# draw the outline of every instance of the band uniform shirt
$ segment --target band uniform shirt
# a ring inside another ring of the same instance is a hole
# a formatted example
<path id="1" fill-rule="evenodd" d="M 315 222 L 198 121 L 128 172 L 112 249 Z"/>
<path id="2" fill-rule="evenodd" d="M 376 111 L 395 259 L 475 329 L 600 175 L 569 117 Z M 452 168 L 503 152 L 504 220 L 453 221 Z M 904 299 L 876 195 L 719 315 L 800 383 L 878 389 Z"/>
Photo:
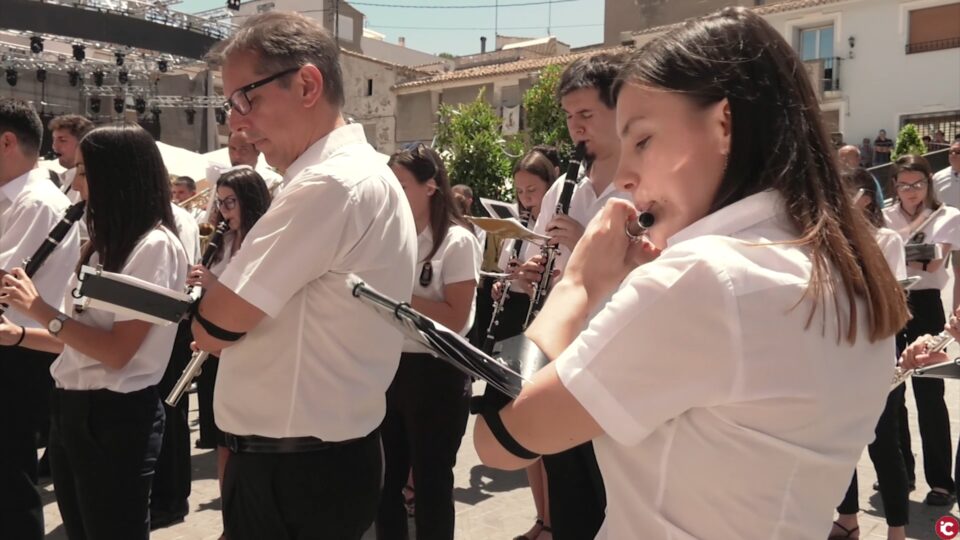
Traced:
<path id="1" fill-rule="evenodd" d="M 312 145 L 290 166 L 278 196 L 250 231 L 219 282 L 268 315 L 239 342 L 223 350 L 216 383 L 215 412 L 219 428 L 235 435 L 256 435 L 276 438 L 310 436 L 331 442 L 366 436 L 380 425 L 385 413 L 385 393 L 397 370 L 403 336 L 378 314 L 353 297 L 345 280 L 352 273 L 382 293 L 399 301 L 410 301 L 417 253 L 417 236 L 412 214 L 398 180 L 366 140 L 361 124 L 342 126 Z"/>
<path id="2" fill-rule="evenodd" d="M 234 254 L 233 248 L 235 235 L 237 234 L 235 231 L 229 230 L 224 233 L 221 244 L 223 244 L 221 259 L 211 264 L 209 270 L 212 275 L 219 276 L 223 274 Z"/>
<path id="3" fill-rule="evenodd" d="M 612 181 L 598 197 L 590 177 L 584 177 L 576 187 L 571 199 L 568 215 L 585 228 L 592 218 L 603 208 L 607 201 L 613 198 L 617 198 L 629 200 L 629 195 L 616 189 Z M 561 175 L 552 185 L 543 197 L 540 207 L 540 212 L 532 230 L 536 233 L 549 236 L 547 226 L 556 214 L 556 208 L 566 175 Z M 564 246 L 559 246 L 559 253 L 556 257 L 555 269 L 561 270 L 561 275 L 572 250 Z M 523 249 L 522 262 L 527 260 L 536 255 L 540 254 L 541 247 L 528 242 Z"/>
<path id="4" fill-rule="evenodd" d="M 7 271 L 24 266 L 23 261 L 33 255 L 64 215 L 70 204 L 68 200 L 50 180 L 46 169 L 36 168 L 0 187 L 0 268 Z M 41 297 L 50 305 L 59 305 L 71 274 L 79 257 L 80 249 L 79 235 L 75 224 L 34 276 L 33 281 Z M 11 308 L 4 315 L 14 324 L 34 328 L 42 328 L 41 324 Z"/>
<path id="5" fill-rule="evenodd" d="M 951 165 L 934 174 L 932 180 L 933 186 L 937 193 L 939 200 L 955 208 L 960 209 L 960 171 L 954 170 Z M 954 249 L 960 249 L 960 246 L 954 246 Z"/>
<path id="6" fill-rule="evenodd" d="M 904 243 L 899 234 L 891 229 L 885 227 L 881 227 L 876 230 L 876 238 L 883 254 L 894 275 L 897 280 L 903 280 L 907 278 L 907 270 L 905 256 Z"/>
<path id="7" fill-rule="evenodd" d="M 929 244 L 951 244 L 951 250 L 960 249 L 960 210 L 945 204 L 941 208 L 936 216 L 919 231 L 912 231 L 912 228 L 928 218 L 935 210 L 926 208 L 917 219 L 910 223 L 899 207 L 899 202 L 883 210 L 886 222 L 886 227 L 897 232 L 905 244 L 910 242 L 910 239 L 919 233 L 923 233 L 922 243 Z M 911 291 L 930 289 L 942 290 L 947 283 L 949 270 L 945 264 L 934 272 L 929 272 L 907 266 L 907 273 L 909 277 L 917 276 L 921 278 L 911 289 Z M 949 258 L 949 253 L 944 253 L 945 258 Z"/>
<path id="8" fill-rule="evenodd" d="M 451 225 L 446 236 L 435 254 L 427 261 L 426 258 L 433 246 L 433 235 L 430 227 L 426 227 L 418 236 L 418 254 L 416 271 L 414 277 L 413 295 L 433 301 L 444 301 L 444 287 L 451 284 L 468 281 L 478 282 L 482 255 L 479 239 L 472 232 L 459 225 Z M 459 329 L 449 329 L 465 337 L 473 324 L 476 306 L 476 287 L 474 293 L 470 303 L 470 313 L 464 327 Z M 429 349 L 410 339 L 405 339 L 403 349 L 404 353 L 431 353 Z"/>
<path id="9" fill-rule="evenodd" d="M 844 342 L 849 308 L 841 285 L 823 299 L 807 328 L 811 304 L 805 297 L 813 266 L 807 248 L 788 244 L 799 239 L 778 193 L 763 192 L 729 205 L 675 234 L 657 259 L 634 270 L 590 325 L 555 361 L 561 382 L 605 431 L 593 443 L 607 492 L 606 518 L 596 538 L 606 540 L 633 538 L 682 540 L 766 538 L 821 539 L 865 445 L 874 438 L 874 428 L 889 391 L 891 365 L 884 361 L 894 348 L 893 336 L 869 343 L 865 302 L 858 300 L 858 331 L 855 345 Z M 835 295 L 842 311 L 834 312 Z"/>
<path id="10" fill-rule="evenodd" d="M 52 365 L 50 370 L 57 388 L 72 390 L 92 390 L 105 389 L 121 393 L 129 393 L 155 385 L 161 380 L 171 354 L 178 327 L 175 323 L 164 326 L 156 325 L 151 326 L 144 340 L 130 361 L 122 369 L 115 369 L 66 345 L 62 353 Z M 145 234 L 138 242 L 118 273 L 138 278 L 161 287 L 180 291 L 184 289 L 187 272 L 189 267 L 186 253 L 178 237 L 164 226 L 157 226 Z M 106 330 L 112 328 L 114 324 L 136 318 L 94 308 L 86 308 L 78 312 L 73 307 L 74 299 L 71 293 L 78 285 L 77 276 L 74 272 L 60 310 L 80 323 Z M 99 262 L 99 255 L 94 252 L 86 265 L 96 267 Z"/>
<path id="11" fill-rule="evenodd" d="M 181 242 L 188 257 L 188 261 L 190 265 L 198 264 L 201 258 L 200 247 L 199 227 L 198 223 L 191 213 L 174 203 L 171 203 L 173 216 L 177 230 L 177 235 Z"/>

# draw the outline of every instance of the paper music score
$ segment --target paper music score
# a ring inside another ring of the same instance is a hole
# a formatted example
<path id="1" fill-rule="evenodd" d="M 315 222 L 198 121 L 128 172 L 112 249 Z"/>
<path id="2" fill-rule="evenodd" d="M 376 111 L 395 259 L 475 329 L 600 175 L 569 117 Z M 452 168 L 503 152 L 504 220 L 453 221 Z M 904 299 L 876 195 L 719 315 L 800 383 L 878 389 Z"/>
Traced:
<path id="1" fill-rule="evenodd" d="M 472 223 L 489 233 L 501 238 L 510 238 L 541 245 L 547 241 L 550 237 L 544 235 L 538 234 L 525 227 L 515 218 L 496 218 L 472 217 L 466 217 Z"/>

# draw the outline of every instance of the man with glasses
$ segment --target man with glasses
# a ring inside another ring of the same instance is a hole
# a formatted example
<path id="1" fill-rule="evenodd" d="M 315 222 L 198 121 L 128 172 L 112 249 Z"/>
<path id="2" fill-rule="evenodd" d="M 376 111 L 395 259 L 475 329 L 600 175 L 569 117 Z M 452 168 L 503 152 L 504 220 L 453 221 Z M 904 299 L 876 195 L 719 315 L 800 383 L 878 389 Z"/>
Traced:
<path id="1" fill-rule="evenodd" d="M 364 136 L 362 125 L 345 123 L 341 110 L 344 98 L 338 46 L 317 21 L 295 13 L 272 12 L 252 17 L 214 51 L 210 59 L 221 65 L 231 131 L 242 131 L 272 166 L 285 172 L 279 195 L 249 233 L 217 283 L 209 287 L 194 316 L 193 331 L 198 346 L 221 356 L 213 408 L 231 452 L 224 475 L 223 510 L 226 536 L 232 540 L 275 538 L 318 538 L 359 539 L 375 519 L 383 473 L 379 429 L 385 413 L 385 393 L 398 367 L 402 335 L 351 295 L 345 279 L 352 273 L 390 297 L 411 299 L 417 246 L 414 218 L 397 179 Z"/>
<path id="2" fill-rule="evenodd" d="M 956 141 L 949 147 L 948 154 L 949 166 L 935 173 L 932 180 L 939 199 L 946 204 L 960 209 L 960 141 Z M 960 307 L 960 250 L 954 250 L 951 254 L 951 260 L 953 268 L 953 309 Z"/>

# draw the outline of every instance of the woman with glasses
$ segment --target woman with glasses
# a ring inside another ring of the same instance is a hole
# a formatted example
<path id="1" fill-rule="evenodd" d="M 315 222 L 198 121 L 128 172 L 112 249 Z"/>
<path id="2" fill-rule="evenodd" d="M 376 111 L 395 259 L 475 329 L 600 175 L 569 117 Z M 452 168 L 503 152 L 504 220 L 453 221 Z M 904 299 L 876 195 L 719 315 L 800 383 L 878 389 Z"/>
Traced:
<path id="1" fill-rule="evenodd" d="M 892 176 L 896 193 L 894 205 L 884 210 L 887 227 L 897 231 L 905 243 L 936 244 L 941 245 L 943 256 L 932 260 L 907 261 L 907 275 L 921 278 L 907 294 L 910 311 L 913 316 L 898 337 L 898 351 L 924 334 L 937 334 L 944 328 L 945 320 L 941 292 L 948 280 L 946 261 L 952 246 L 960 246 L 960 211 L 941 203 L 931 185 L 932 174 L 928 162 L 919 155 L 905 155 L 897 159 L 893 165 Z M 952 458 L 949 419 L 944 399 L 944 383 L 942 379 L 930 378 L 911 378 L 916 403 L 923 453 L 925 479 L 930 489 L 924 503 L 933 506 L 951 506 L 955 500 L 954 485 L 951 475 Z M 915 464 L 911 446 L 905 405 L 901 405 L 899 414 L 901 446 L 910 483 L 915 485 Z"/>
<path id="2" fill-rule="evenodd" d="M 452 540 L 454 535 L 453 469 L 467 421 L 471 379 L 455 367 L 433 356 L 419 345 L 409 340 L 404 343 L 398 370 L 386 394 L 387 410 L 381 427 L 385 464 L 383 488 L 376 524 L 377 538 L 381 540 L 407 539 L 407 517 L 402 493 L 411 467 L 416 488 L 416 535 L 418 539 Z M 418 236 L 418 255 L 411 307 L 464 336 L 473 322 L 481 253 L 478 241 L 456 207 L 442 160 L 434 150 L 419 145 L 413 149 L 396 152 L 388 162 L 404 191 L 413 214 Z"/>
<path id="3" fill-rule="evenodd" d="M 186 284 L 206 288 L 222 273 L 231 259 L 239 250 L 246 235 L 269 207 L 271 199 L 265 182 L 259 174 L 248 166 L 240 166 L 224 172 L 217 181 L 212 220 L 216 223 L 227 221 L 229 228 L 225 233 L 209 269 L 200 264 L 191 267 Z M 218 448 L 218 478 L 222 482 L 224 469 L 229 452 L 226 448 L 222 432 L 217 428 L 213 407 L 213 396 L 219 358 L 211 355 L 204 364 L 198 380 L 198 405 L 200 420 L 200 436 L 197 446 L 201 448 Z"/>
<path id="4" fill-rule="evenodd" d="M 62 304 L 51 306 L 38 297 L 33 283 L 20 268 L 3 278 L 0 299 L 43 325 L 43 329 L 24 330 L 5 321 L 0 326 L 0 345 L 20 341 L 25 348 L 61 353 L 50 369 L 56 387 L 51 406 L 52 416 L 48 450 L 58 504 L 68 539 L 147 539 L 151 520 L 148 511 L 155 464 L 161 448 L 165 417 L 157 389 L 169 359 L 177 330 L 176 324 L 162 327 L 96 308 L 79 309 L 70 293 L 78 286 L 77 276 L 72 279 Z M 182 290 L 188 266 L 187 255 L 177 235 L 170 204 L 171 195 L 166 170 L 153 138 L 138 125 L 99 127 L 82 138 L 77 153 L 76 187 L 86 203 L 86 218 L 90 239 L 83 247 L 79 264 L 132 276 L 167 289 Z"/>

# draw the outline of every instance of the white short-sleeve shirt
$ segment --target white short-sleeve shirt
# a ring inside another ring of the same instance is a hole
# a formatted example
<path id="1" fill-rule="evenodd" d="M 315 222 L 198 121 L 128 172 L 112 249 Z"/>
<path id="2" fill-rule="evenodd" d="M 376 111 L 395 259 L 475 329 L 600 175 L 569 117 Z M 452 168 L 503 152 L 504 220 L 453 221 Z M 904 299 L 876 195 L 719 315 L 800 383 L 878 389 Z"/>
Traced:
<path id="1" fill-rule="evenodd" d="M 895 231 L 900 235 L 903 242 L 908 243 L 912 237 L 919 233 L 924 233 L 923 243 L 930 244 L 951 244 L 951 250 L 960 249 L 960 210 L 948 205 L 943 205 L 936 216 L 920 231 L 912 231 L 912 227 L 927 219 L 934 210 L 926 209 L 912 224 L 907 220 L 897 203 L 883 210 L 886 222 L 886 227 Z M 920 276 L 920 281 L 910 289 L 916 291 L 928 289 L 943 290 L 948 280 L 948 267 L 944 265 L 934 272 L 929 272 L 918 269 L 907 267 L 908 276 Z"/>
<path id="2" fill-rule="evenodd" d="M 385 393 L 396 372 L 403 340 L 401 333 L 351 294 L 345 280 L 353 273 L 382 293 L 403 302 L 411 299 L 417 250 L 416 229 L 408 203 L 396 177 L 366 140 L 361 125 L 342 126 L 309 147 L 289 168 L 284 183 L 270 207 L 245 237 L 243 244 L 220 277 L 220 282 L 267 315 L 252 331 L 222 352 L 214 404 L 218 426 L 229 434 L 274 437 L 312 436 L 332 442 L 366 436 L 381 423 L 385 412 Z"/>
<path id="3" fill-rule="evenodd" d="M 0 268 L 7 271 L 24 266 L 23 261 L 33 255 L 63 216 L 70 202 L 50 180 L 47 170 L 38 167 L 0 187 Z M 70 231 L 34 275 L 33 281 L 42 298 L 51 305 L 58 305 L 64 294 L 66 285 L 79 257 L 80 249 L 78 227 L 75 223 Z M 12 323 L 32 328 L 41 328 L 39 323 L 11 308 L 4 314 Z"/>
<path id="4" fill-rule="evenodd" d="M 866 316 L 860 316 L 856 345 L 839 340 L 833 293 L 827 295 L 809 328 L 810 301 L 804 299 L 813 266 L 807 249 L 786 243 L 798 239 L 778 194 L 764 191 L 711 214 L 672 237 L 658 259 L 633 271 L 613 298 L 555 362 L 561 381 L 606 433 L 593 442 L 605 483 L 608 509 L 597 539 L 822 539 L 864 447 L 871 439 L 889 389 L 892 337 L 869 343 Z M 847 315 L 840 312 L 841 335 L 845 335 Z M 841 285 L 839 304 L 846 311 Z M 867 313 L 860 300 L 858 313 Z"/>
<path id="5" fill-rule="evenodd" d="M 939 200 L 955 208 L 960 209 L 960 170 L 954 170 L 951 165 L 934 174 L 933 179 L 933 185 L 937 192 Z M 960 246 L 953 246 L 954 250 L 960 249 Z"/>
<path id="6" fill-rule="evenodd" d="M 179 206 L 172 203 L 171 205 L 178 236 L 183 246 L 188 257 L 188 260 L 191 265 L 199 263 L 201 255 L 200 250 L 199 226 L 197 221 L 192 214 Z"/>
<path id="7" fill-rule="evenodd" d="M 121 369 L 114 369 L 66 345 L 63 352 L 51 366 L 51 373 L 57 387 L 70 390 L 90 390 L 105 389 L 121 393 L 133 392 L 159 383 L 167 366 L 177 332 L 177 325 L 171 324 L 166 326 L 152 326 L 148 332 L 145 339 L 130 361 Z M 172 231 L 160 226 L 151 230 L 139 240 L 119 273 L 137 278 L 169 289 L 183 290 L 187 272 L 189 267 L 186 254 L 180 241 Z M 101 329 L 111 329 L 115 323 L 133 319 L 98 309 L 88 308 L 77 313 L 73 308 L 73 298 L 71 293 L 78 285 L 76 273 L 70 281 L 61 309 L 78 322 Z M 95 252 L 87 263 L 91 266 L 96 266 L 100 259 Z"/>
<path id="8" fill-rule="evenodd" d="M 607 186 L 602 193 L 598 196 L 589 177 L 584 177 L 576 187 L 571 199 L 568 215 L 585 227 L 610 199 L 617 198 L 629 200 L 630 196 L 623 192 L 617 191 L 613 183 Z M 546 231 L 548 223 L 556 216 L 556 208 L 566 175 L 561 175 L 547 191 L 541 203 L 541 209 L 533 229 L 536 234 L 549 235 Z M 556 258 L 555 269 L 562 271 L 570 255 L 570 250 L 562 245 Z M 523 260 L 525 261 L 540 253 L 540 247 L 529 242 L 523 249 Z"/>
<path id="9" fill-rule="evenodd" d="M 888 228 L 882 227 L 877 229 L 876 236 L 879 245 L 889 266 L 893 272 L 896 279 L 902 280 L 907 278 L 907 269 L 906 265 L 904 245 L 903 241 L 898 233 Z"/>
<path id="10" fill-rule="evenodd" d="M 452 225 L 437 250 L 429 260 L 430 268 L 429 272 L 425 272 L 426 260 L 433 246 L 433 234 L 428 226 L 418 236 L 418 254 L 416 271 L 414 277 L 413 295 L 433 301 L 444 301 L 444 288 L 448 285 L 468 281 L 478 282 L 482 253 L 478 239 L 472 232 L 458 225 Z M 469 332 L 475 315 L 476 291 L 470 305 L 470 313 L 464 327 L 460 329 L 451 329 L 464 336 Z M 420 353 L 431 352 L 420 344 L 409 339 L 404 339 L 403 352 Z"/>

